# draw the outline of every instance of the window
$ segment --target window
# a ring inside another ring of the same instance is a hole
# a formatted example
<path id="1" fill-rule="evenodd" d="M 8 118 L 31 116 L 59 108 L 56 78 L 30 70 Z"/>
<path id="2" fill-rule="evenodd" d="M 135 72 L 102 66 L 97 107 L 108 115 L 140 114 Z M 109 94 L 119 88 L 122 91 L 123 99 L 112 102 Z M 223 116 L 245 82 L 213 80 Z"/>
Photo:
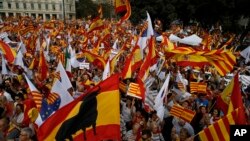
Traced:
<path id="1" fill-rule="evenodd" d="M 0 9 L 3 9 L 3 2 L 0 2 Z"/>
<path id="2" fill-rule="evenodd" d="M 39 3 L 38 5 L 38 9 L 41 10 L 41 4 Z"/>
<path id="3" fill-rule="evenodd" d="M 34 20 L 36 18 L 36 14 L 32 13 L 31 12 L 31 16 Z"/>
<path id="4" fill-rule="evenodd" d="M 47 14 L 45 15 L 47 20 L 50 19 L 50 14 Z"/>
<path id="5" fill-rule="evenodd" d="M 57 15 L 56 14 L 52 14 L 52 19 L 57 19 Z"/>
<path id="6" fill-rule="evenodd" d="M 16 9 L 19 9 L 19 3 L 16 3 Z"/>
<path id="7" fill-rule="evenodd" d="M 34 5 L 35 4 L 31 3 L 31 9 L 34 10 Z"/>
<path id="8" fill-rule="evenodd" d="M 39 18 L 43 19 L 43 14 L 38 14 Z"/>
<path id="9" fill-rule="evenodd" d="M 8 8 L 11 9 L 11 3 L 8 3 Z"/>
<path id="10" fill-rule="evenodd" d="M 55 12 L 56 9 L 55 4 L 52 4 L 52 8 Z"/>
<path id="11" fill-rule="evenodd" d="M 62 4 L 60 4 L 60 11 L 62 11 Z"/>
<path id="12" fill-rule="evenodd" d="M 21 13 L 16 13 L 16 17 L 21 17 Z"/>
<path id="13" fill-rule="evenodd" d="M 27 9 L 26 3 L 23 3 L 23 9 Z"/>
<path id="14" fill-rule="evenodd" d="M 45 9 L 48 10 L 48 4 L 45 4 Z"/>
<path id="15" fill-rule="evenodd" d="M 13 13 L 9 13 L 9 17 L 13 17 L 15 15 Z"/>

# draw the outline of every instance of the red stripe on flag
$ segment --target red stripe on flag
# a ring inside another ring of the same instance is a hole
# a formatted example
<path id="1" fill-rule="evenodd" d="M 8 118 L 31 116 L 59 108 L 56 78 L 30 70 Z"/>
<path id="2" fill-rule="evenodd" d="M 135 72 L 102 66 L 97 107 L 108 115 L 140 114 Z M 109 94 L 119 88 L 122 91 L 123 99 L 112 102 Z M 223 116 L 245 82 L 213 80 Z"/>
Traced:
<path id="1" fill-rule="evenodd" d="M 209 129 L 210 128 L 206 128 L 205 130 L 204 128 L 204 133 L 205 133 L 208 140 L 209 141 L 213 141 L 213 138 Z"/>
<path id="2" fill-rule="evenodd" d="M 222 71 L 223 75 L 224 75 L 228 72 L 223 68 L 226 66 L 221 66 L 219 62 L 217 61 L 213 61 L 213 62 L 215 65 L 216 69 L 218 69 Z M 222 74 L 221 73 L 221 75 L 222 75 Z"/>
<path id="3" fill-rule="evenodd" d="M 222 118 L 222 120 L 228 133 L 230 133 L 230 128 L 229 130 L 230 125 L 228 119 L 228 117 L 224 117 L 226 118 Z"/>
<path id="4" fill-rule="evenodd" d="M 222 133 L 219 125 L 218 122 L 215 122 L 213 125 L 217 134 L 217 135 L 220 140 L 221 141 L 225 141 L 223 133 Z"/>

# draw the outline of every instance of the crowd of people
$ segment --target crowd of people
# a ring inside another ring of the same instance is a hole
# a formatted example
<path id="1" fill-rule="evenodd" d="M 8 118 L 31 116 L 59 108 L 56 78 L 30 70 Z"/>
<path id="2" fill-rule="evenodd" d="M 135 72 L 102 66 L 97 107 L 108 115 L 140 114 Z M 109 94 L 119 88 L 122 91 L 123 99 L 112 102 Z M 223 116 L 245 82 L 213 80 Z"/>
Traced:
<path id="1" fill-rule="evenodd" d="M 118 50 L 122 48 L 125 50 L 117 58 L 115 66 L 111 69 L 111 73 L 122 73 L 125 62 L 143 31 L 145 24 L 133 25 L 128 21 L 124 22 L 121 26 L 118 27 L 115 20 L 103 20 L 103 27 L 90 33 L 88 31 L 91 27 L 91 20 L 74 20 L 64 23 L 58 20 L 53 20 L 45 22 L 28 17 L 23 18 L 12 18 L 4 20 L 1 24 L 1 34 L 8 34 L 0 39 L 17 52 L 25 50 L 23 53 L 24 66 L 9 62 L 6 63 L 8 74 L 1 73 L 0 82 L 0 140 L 7 141 L 15 140 L 26 141 L 36 140 L 36 128 L 30 124 L 22 123 L 25 117 L 24 108 L 24 101 L 31 98 L 29 94 L 30 89 L 24 76 L 25 73 L 45 98 L 48 95 L 53 84 L 53 79 L 57 77 L 55 71 L 60 60 L 66 62 L 65 57 L 66 50 L 69 50 L 72 61 L 73 55 L 78 62 L 84 61 L 90 63 L 88 68 L 82 68 L 72 65 L 68 76 L 73 86 L 67 90 L 73 98 L 76 98 L 101 81 L 103 77 L 104 66 L 98 62 L 92 61 L 83 56 L 76 56 L 84 50 L 87 50 L 107 60 L 111 49 Z M 159 72 L 164 72 L 163 76 L 158 75 L 157 70 L 150 70 L 148 78 L 153 78 L 152 84 L 148 87 L 149 91 L 154 91 L 159 92 L 165 80 L 168 73 L 170 73 L 169 91 L 164 99 L 164 116 L 163 120 L 157 116 L 157 112 L 153 109 L 145 110 L 145 103 L 140 99 L 129 96 L 126 91 L 121 91 L 120 112 L 120 124 L 121 140 L 128 141 L 183 141 L 198 140 L 197 134 L 220 119 L 225 115 L 220 108 L 216 106 L 217 99 L 229 83 L 227 76 L 221 76 L 210 66 L 205 66 L 201 68 L 186 66 L 178 66 L 177 63 L 166 57 L 166 61 Z M 166 36 L 175 35 L 181 38 L 195 34 L 204 39 L 209 35 L 211 36 L 210 50 L 217 49 L 232 37 L 234 38 L 226 48 L 232 50 L 237 59 L 234 69 L 230 73 L 234 75 L 238 70 L 240 75 L 250 76 L 249 62 L 245 62 L 245 59 L 238 52 L 250 45 L 250 32 L 244 35 L 237 33 L 225 33 L 220 25 L 215 25 L 210 29 L 203 28 L 196 22 L 185 25 L 179 21 L 173 22 L 168 30 L 162 32 L 162 26 L 160 21 L 156 21 L 154 26 L 155 32 L 155 36 Z M 190 123 L 180 118 L 174 116 L 170 113 L 171 108 L 176 104 L 196 112 L 195 116 Z M 241 92 L 243 99 L 245 114 L 249 124 L 250 118 L 250 85 L 240 82 Z M 39 64 L 40 50 L 43 50 L 47 60 L 48 72 L 46 78 L 42 79 L 40 76 Z M 207 93 L 190 93 L 190 82 L 202 82 L 207 84 Z M 137 68 L 128 79 L 120 80 L 128 87 L 131 82 L 136 82 L 137 75 L 140 67 Z M 156 40 L 156 51 L 165 54 L 163 45 L 161 40 Z M 177 78 L 182 78 L 183 88 L 180 88 Z M 109 30 L 109 35 L 107 39 L 103 39 L 106 34 L 104 30 Z M 1 58 L 1 69 L 3 73 L 4 57 Z M 190 47 L 198 49 L 203 49 L 202 45 Z M 26 31 L 21 30 L 29 27 L 33 27 Z M 116 47 L 112 46 L 116 41 Z M 5 56 L 2 50 L 1 56 Z M 175 43 L 177 47 L 181 44 Z M 101 38 L 103 42 L 99 42 Z"/>

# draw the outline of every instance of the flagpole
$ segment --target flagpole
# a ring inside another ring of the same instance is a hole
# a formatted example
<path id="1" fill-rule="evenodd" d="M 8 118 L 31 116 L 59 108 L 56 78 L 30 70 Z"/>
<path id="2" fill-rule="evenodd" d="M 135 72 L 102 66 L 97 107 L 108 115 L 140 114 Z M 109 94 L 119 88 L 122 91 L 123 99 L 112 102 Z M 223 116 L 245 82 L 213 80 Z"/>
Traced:
<path id="1" fill-rule="evenodd" d="M 112 9 L 113 5 L 112 4 L 112 0 L 110 0 L 110 7 L 111 5 L 110 12 L 110 21 L 112 18 Z"/>
<path id="2" fill-rule="evenodd" d="M 65 18 L 65 2 L 66 1 L 62 0 L 62 4 L 63 10 L 62 8 L 63 12 L 63 17 L 64 25 L 66 23 Z"/>

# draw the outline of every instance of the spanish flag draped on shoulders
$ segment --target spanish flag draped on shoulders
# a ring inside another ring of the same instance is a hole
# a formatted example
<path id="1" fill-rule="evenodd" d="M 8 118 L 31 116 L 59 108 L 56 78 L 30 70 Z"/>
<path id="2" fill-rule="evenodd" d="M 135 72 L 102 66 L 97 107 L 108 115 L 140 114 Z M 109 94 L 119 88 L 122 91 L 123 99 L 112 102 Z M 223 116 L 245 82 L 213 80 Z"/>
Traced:
<path id="1" fill-rule="evenodd" d="M 96 141 L 103 140 L 107 139 L 120 140 L 120 124 L 119 91 L 118 87 L 119 83 L 119 76 L 120 75 L 116 74 L 111 76 L 94 87 L 89 90 L 86 94 L 84 94 L 67 105 L 66 105 L 56 112 L 44 122 L 41 126 L 38 131 L 38 137 L 39 141 L 43 141 L 47 140 L 52 141 L 60 141 L 68 139 L 68 140 L 81 141 L 87 140 Z"/>

